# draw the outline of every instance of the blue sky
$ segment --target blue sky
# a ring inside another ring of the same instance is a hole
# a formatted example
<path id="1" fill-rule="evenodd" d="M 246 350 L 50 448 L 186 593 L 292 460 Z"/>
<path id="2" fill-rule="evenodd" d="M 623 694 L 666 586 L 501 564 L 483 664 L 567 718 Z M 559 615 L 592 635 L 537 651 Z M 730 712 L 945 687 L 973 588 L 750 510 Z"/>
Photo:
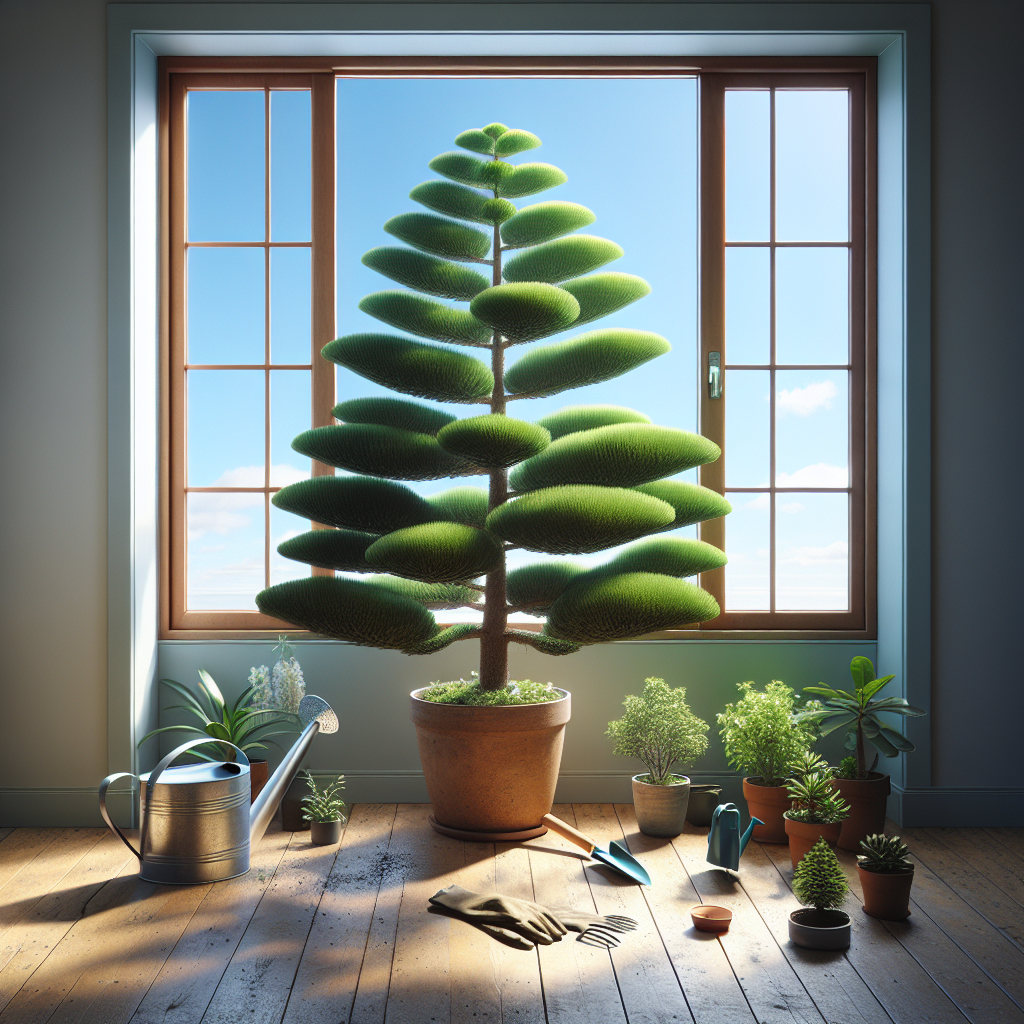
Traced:
<path id="1" fill-rule="evenodd" d="M 379 244 L 398 244 L 382 227 L 392 215 L 422 208 L 407 198 L 410 188 L 435 176 L 426 165 L 463 131 L 495 120 L 536 133 L 544 145 L 512 160 L 554 163 L 569 176 L 562 186 L 516 202 L 519 207 L 556 198 L 582 203 L 597 215 L 585 232 L 614 240 L 626 253 L 606 269 L 642 275 L 652 286 L 652 295 L 585 330 L 617 325 L 654 331 L 670 339 L 672 352 L 614 381 L 543 400 L 512 403 L 509 414 L 533 420 L 567 404 L 608 402 L 640 409 L 657 423 L 695 430 L 697 386 L 697 92 L 694 80 L 338 80 L 338 334 L 392 330 L 356 309 L 362 295 L 395 285 L 358 262 L 363 252 Z M 263 93 L 207 93 L 189 97 L 189 230 L 191 240 L 260 241 L 264 238 Z M 845 239 L 845 93 L 780 93 L 777 97 L 777 226 L 779 238 L 831 240 Z M 192 363 L 246 363 L 263 361 L 265 284 L 262 248 L 190 249 L 189 260 L 189 356 Z M 195 370 L 189 372 L 189 480 L 193 486 L 261 486 L 264 472 L 262 372 Z M 259 495 L 190 495 L 190 607 L 247 607 L 262 585 L 264 509 Z M 847 374 L 835 371 L 779 371 L 776 389 L 778 484 L 792 486 L 845 486 Z M 788 362 L 846 362 L 846 249 L 790 249 L 778 251 L 776 312 L 778 357 Z M 840 495 L 795 495 L 779 501 L 779 607 L 838 607 L 846 588 L 846 498 Z M 727 109 L 727 237 L 758 242 L 767 238 L 767 92 L 729 94 Z M 273 92 L 271 115 L 271 240 L 301 242 L 309 239 L 309 94 Z M 768 361 L 769 286 L 767 249 L 729 249 L 727 269 L 727 338 L 730 364 Z M 729 370 L 728 485 L 761 486 L 768 484 L 768 373 Z M 309 360 L 309 249 L 273 249 L 270 277 L 270 348 L 273 363 L 301 363 Z M 767 505 L 764 496 L 737 494 L 728 526 L 728 600 L 732 607 L 766 607 Z M 271 480 L 276 486 L 307 475 L 309 462 L 290 450 L 289 441 L 309 421 L 308 370 L 276 370 L 271 379 Z M 392 393 L 339 369 L 338 398 Z M 272 546 L 306 525 L 272 509 Z M 291 578 L 304 568 L 272 555 L 272 580 Z M 413 485 L 426 494 L 453 486 L 450 481 Z M 458 416 L 479 413 L 477 407 L 450 407 Z"/>

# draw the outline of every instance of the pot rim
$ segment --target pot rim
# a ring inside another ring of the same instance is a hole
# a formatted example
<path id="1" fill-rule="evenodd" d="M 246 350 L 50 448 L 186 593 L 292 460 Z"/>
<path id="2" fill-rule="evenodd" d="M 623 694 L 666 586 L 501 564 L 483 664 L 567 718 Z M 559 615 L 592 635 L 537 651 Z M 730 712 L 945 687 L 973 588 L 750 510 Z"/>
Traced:
<path id="1" fill-rule="evenodd" d="M 409 693 L 410 698 L 433 707 L 448 707 L 469 710 L 496 711 L 500 712 L 522 708 L 529 708 L 556 705 L 560 704 L 571 696 L 571 692 L 553 685 L 552 689 L 564 695 L 555 701 L 545 701 L 527 704 L 499 705 L 462 705 L 424 700 L 418 695 L 430 687 L 424 686 L 413 690 Z"/>
<path id="2" fill-rule="evenodd" d="M 325 821 L 310 821 L 310 825 L 316 824 L 321 825 L 327 825 L 338 824 L 342 823 L 347 820 L 343 818 L 338 818 Z"/>
<path id="3" fill-rule="evenodd" d="M 827 911 L 840 915 L 846 919 L 842 924 L 824 926 L 809 924 L 799 920 L 795 915 L 806 912 L 817 912 L 815 908 L 805 906 L 793 911 L 789 915 L 789 920 L 801 927 L 823 932 L 827 932 L 848 929 L 851 925 L 851 919 L 849 914 L 844 911 L 838 910 Z"/>
<path id="4" fill-rule="evenodd" d="M 834 826 L 841 826 L 848 816 L 834 822 L 806 822 L 791 818 L 790 815 L 792 808 L 782 813 L 785 820 L 796 825 L 801 825 L 813 828 L 818 828 Z"/>
<path id="5" fill-rule="evenodd" d="M 768 786 L 753 780 L 759 780 L 764 778 L 760 776 L 743 777 L 743 783 L 758 789 L 769 790 L 782 790 L 787 792 L 788 799 L 788 789 L 785 785 L 779 786 Z"/>
<path id="6" fill-rule="evenodd" d="M 664 784 L 656 784 L 643 782 L 641 776 L 651 774 L 646 771 L 632 777 L 632 782 L 655 789 L 663 790 L 684 785 L 691 785 L 690 778 L 684 775 L 679 776 L 671 773 L 681 781 Z"/>
<path id="7" fill-rule="evenodd" d="M 863 871 L 875 876 L 892 877 L 898 877 L 912 875 L 914 872 L 915 865 L 912 864 L 908 869 L 903 869 L 895 871 L 882 871 L 873 869 L 860 864 L 859 859 L 856 865 L 859 871 Z"/>
<path id="8" fill-rule="evenodd" d="M 873 771 L 868 773 L 868 777 L 863 779 L 851 779 L 836 777 L 831 781 L 837 782 L 858 784 L 876 783 L 882 780 L 891 778 L 890 773 L 882 773 Z"/>

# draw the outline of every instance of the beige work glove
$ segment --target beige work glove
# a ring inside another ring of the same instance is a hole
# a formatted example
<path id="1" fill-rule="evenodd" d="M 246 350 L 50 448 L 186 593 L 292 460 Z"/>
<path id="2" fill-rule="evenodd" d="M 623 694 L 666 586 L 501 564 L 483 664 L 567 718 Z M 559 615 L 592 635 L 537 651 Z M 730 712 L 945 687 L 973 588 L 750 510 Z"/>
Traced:
<path id="1" fill-rule="evenodd" d="M 568 929 L 545 908 L 535 903 L 495 893 L 476 893 L 455 885 L 437 891 L 429 900 L 431 904 L 454 912 L 464 919 L 500 941 L 521 949 L 533 949 L 535 943 L 548 944 L 559 941 Z"/>

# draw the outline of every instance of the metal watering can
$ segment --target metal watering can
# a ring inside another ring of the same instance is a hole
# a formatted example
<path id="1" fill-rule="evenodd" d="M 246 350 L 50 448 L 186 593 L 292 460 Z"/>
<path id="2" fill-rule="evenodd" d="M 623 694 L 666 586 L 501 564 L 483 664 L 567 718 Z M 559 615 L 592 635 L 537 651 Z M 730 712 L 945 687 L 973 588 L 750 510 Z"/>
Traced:
<path id="1" fill-rule="evenodd" d="M 714 812 L 708 838 L 707 861 L 713 865 L 738 871 L 740 858 L 748 843 L 755 826 L 764 823 L 753 815 L 744 833 L 740 835 L 740 812 L 733 803 L 726 803 L 718 806 Z"/>
<path id="2" fill-rule="evenodd" d="M 107 776 L 99 787 L 100 811 L 107 825 L 140 860 L 140 878 L 164 884 L 203 883 L 233 878 L 250 870 L 250 848 L 262 838 L 279 802 L 318 732 L 329 734 L 338 731 L 338 718 L 327 702 L 314 695 L 306 695 L 299 704 L 299 714 L 306 726 L 252 806 L 248 757 L 236 746 L 229 743 L 241 756 L 241 762 L 210 762 L 170 767 L 172 761 L 191 748 L 212 742 L 209 738 L 185 742 L 163 758 L 151 772 L 137 776 L 123 772 Z M 141 840 L 137 851 L 110 817 L 105 800 L 110 783 L 127 776 L 140 783 Z"/>

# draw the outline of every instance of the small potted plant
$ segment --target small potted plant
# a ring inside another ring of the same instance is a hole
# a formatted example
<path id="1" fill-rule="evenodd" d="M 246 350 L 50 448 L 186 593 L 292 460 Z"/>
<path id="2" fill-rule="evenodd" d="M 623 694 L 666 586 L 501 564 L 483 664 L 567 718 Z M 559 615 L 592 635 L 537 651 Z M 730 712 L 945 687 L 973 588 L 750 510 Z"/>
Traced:
<path id="1" fill-rule="evenodd" d="M 255 800 L 267 780 L 267 764 L 265 759 L 250 757 L 250 751 L 268 749 L 263 741 L 277 735 L 293 734 L 301 731 L 301 721 L 296 714 L 275 709 L 259 708 L 255 704 L 259 691 L 258 685 L 251 683 L 230 707 L 218 686 L 207 671 L 200 669 L 199 694 L 195 694 L 182 684 L 169 678 L 159 680 L 182 698 L 185 704 L 169 706 L 167 710 L 186 710 L 201 722 L 201 726 L 182 724 L 166 726 L 147 733 L 139 742 L 139 746 L 158 734 L 180 732 L 192 737 L 209 736 L 212 741 L 227 741 L 223 743 L 210 742 L 209 747 L 194 748 L 191 753 L 198 758 L 209 761 L 236 760 L 233 744 L 242 750 L 250 760 L 251 801 Z"/>
<path id="2" fill-rule="evenodd" d="M 756 690 L 752 681 L 737 684 L 742 694 L 739 701 L 728 705 L 717 717 L 728 761 L 735 769 L 744 772 L 743 791 L 750 815 L 761 819 L 752 836 L 760 842 L 784 843 L 788 841 L 783 815 L 790 805 L 791 799 L 785 785 L 792 764 L 806 754 L 815 736 L 815 728 L 811 723 L 794 722 L 795 692 L 783 682 L 774 679 L 761 691 Z"/>
<path id="3" fill-rule="evenodd" d="M 789 917 L 789 934 L 792 942 L 805 948 L 823 950 L 844 950 L 850 947 L 850 919 L 848 914 L 840 909 L 848 892 L 848 883 L 834 851 L 822 837 L 796 866 L 793 878 L 793 892 L 805 908 L 791 913 Z"/>
<path id="4" fill-rule="evenodd" d="M 302 799 L 305 806 L 304 818 L 311 823 L 311 842 L 315 845 L 334 845 L 340 841 L 342 824 L 348 819 L 345 813 L 346 806 L 339 794 L 344 785 L 344 776 L 340 775 L 322 789 L 318 788 L 312 775 L 307 771 L 306 780 L 310 793 Z"/>
<path id="5" fill-rule="evenodd" d="M 909 903 L 914 874 L 914 865 L 907 859 L 908 849 L 898 836 L 890 837 L 881 834 L 867 836 L 860 844 L 865 853 L 858 855 L 857 864 L 864 900 L 864 912 L 879 919 L 896 921 L 905 920 L 911 913 Z"/>
<path id="6" fill-rule="evenodd" d="M 784 812 L 785 828 L 789 841 L 790 853 L 794 869 L 819 839 L 823 839 L 832 847 L 838 842 L 842 822 L 849 812 L 849 807 L 832 785 L 833 775 L 825 761 L 813 753 L 809 752 L 791 766 L 793 776 L 786 787 L 792 802 L 790 809 Z"/>
<path id="7" fill-rule="evenodd" d="M 854 692 L 835 689 L 823 683 L 804 690 L 826 698 L 814 707 L 809 706 L 794 717 L 797 724 L 813 726 L 822 737 L 841 728 L 847 730 L 846 747 L 855 753 L 855 774 L 851 773 L 849 764 L 844 761 L 834 782 L 842 797 L 850 804 L 851 810 L 842 827 L 838 847 L 855 852 L 866 835 L 882 833 L 884 829 L 887 798 L 890 792 L 890 776 L 873 771 L 874 763 L 869 767 L 866 760 L 866 741 L 870 742 L 885 757 L 896 757 L 901 751 L 910 752 L 916 748 L 911 741 L 887 725 L 880 715 L 886 713 L 915 717 L 925 715 L 925 711 L 910 705 L 901 697 L 876 698 L 877 694 L 893 679 L 893 674 L 876 679 L 874 666 L 868 658 L 860 656 L 852 658 L 850 669 L 854 684 Z"/>
<path id="8" fill-rule="evenodd" d="M 632 784 L 635 813 L 641 832 L 652 837 L 676 837 L 684 830 L 690 782 L 688 777 L 671 773 L 673 763 L 689 764 L 704 754 L 707 748 L 708 723 L 694 715 L 685 699 L 685 687 L 671 688 L 660 678 L 648 677 L 641 695 L 628 695 L 623 703 L 626 712 L 621 719 L 610 722 L 607 734 L 615 740 L 614 753 L 639 759 L 649 770 L 633 777 Z"/>

